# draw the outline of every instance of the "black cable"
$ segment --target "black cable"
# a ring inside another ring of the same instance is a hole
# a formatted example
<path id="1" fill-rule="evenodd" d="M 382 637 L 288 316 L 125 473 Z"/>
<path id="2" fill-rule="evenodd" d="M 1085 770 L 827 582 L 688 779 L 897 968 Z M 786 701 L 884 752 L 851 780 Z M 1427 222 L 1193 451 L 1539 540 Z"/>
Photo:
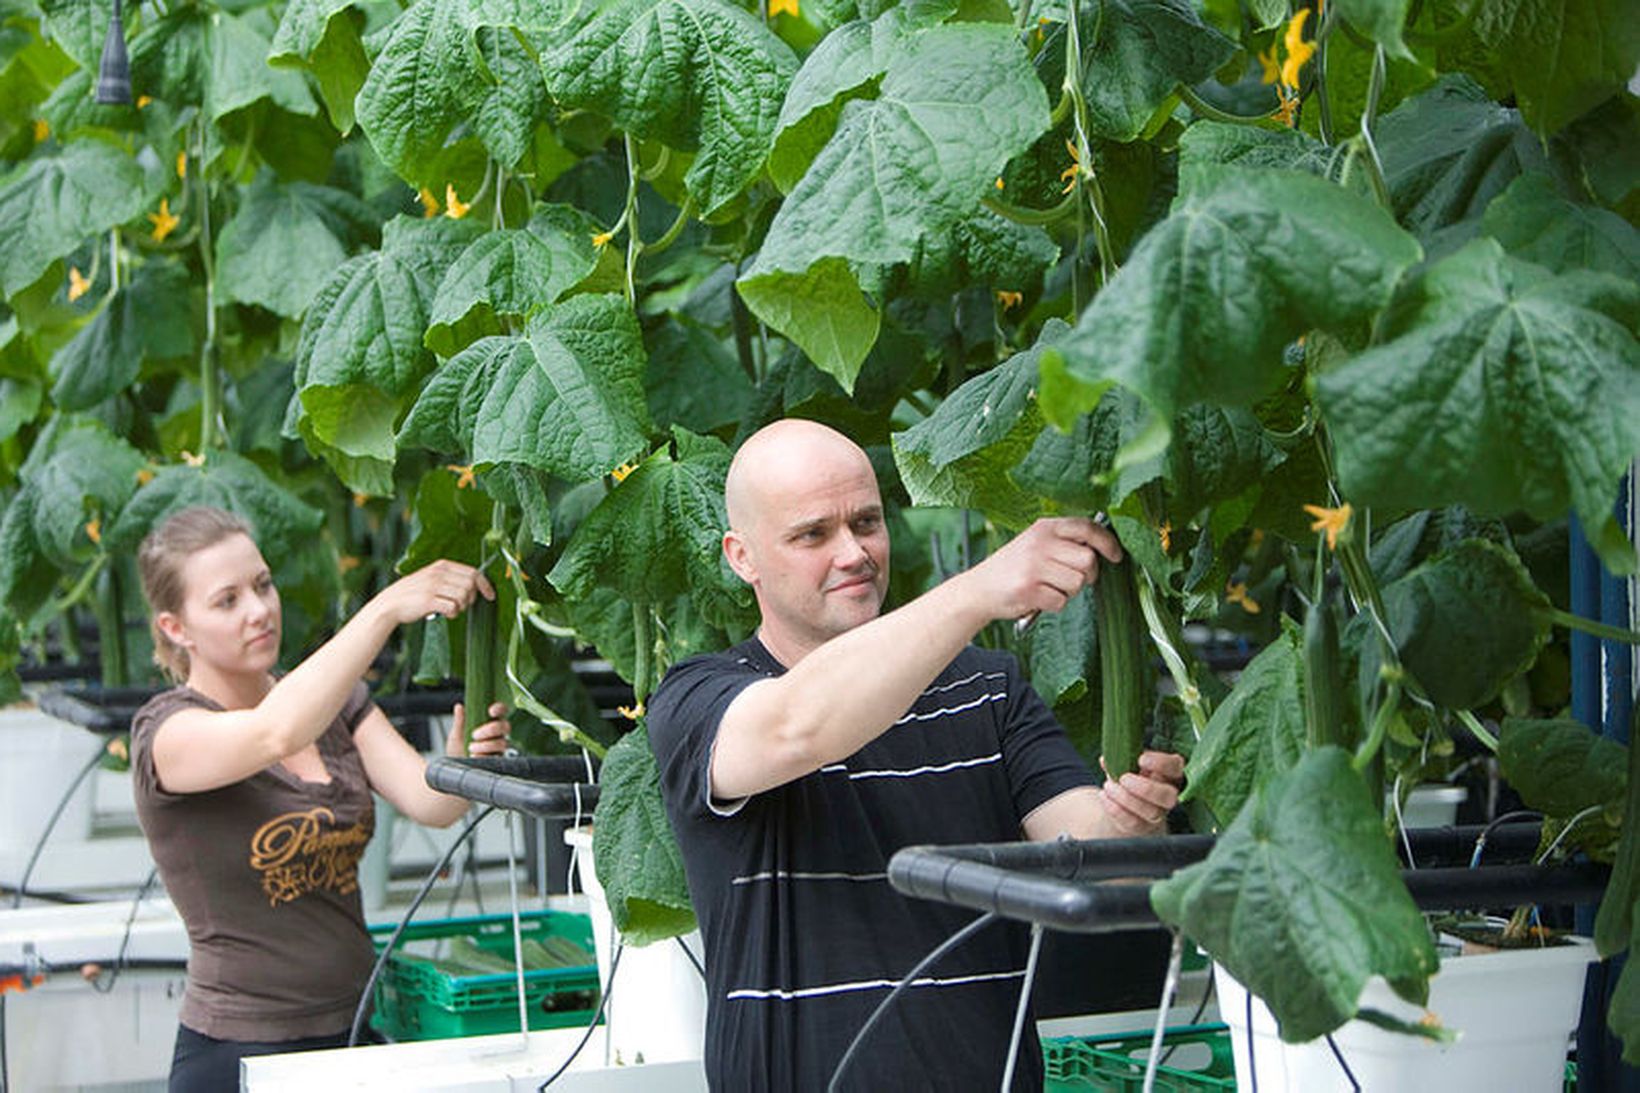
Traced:
<path id="1" fill-rule="evenodd" d="M 134 898 L 126 921 L 122 938 L 115 960 L 113 968 L 105 983 L 100 975 L 91 982 L 93 989 L 103 994 L 111 992 L 125 963 L 127 951 L 133 928 L 135 918 L 142 901 L 157 878 L 157 865 L 150 870 L 146 879 Z"/>
<path id="2" fill-rule="evenodd" d="M 1361 1093 L 1362 1088 L 1346 1061 L 1333 1036 L 1329 1033 L 1325 1038 L 1327 1043 L 1350 1085 L 1353 1093 Z"/>
<path id="3" fill-rule="evenodd" d="M 707 978 L 705 970 L 701 962 L 688 947 L 682 937 L 675 937 L 674 940 L 678 946 L 685 954 L 689 961 L 694 967 L 699 974 L 704 983 Z"/>
<path id="4" fill-rule="evenodd" d="M 599 1005 L 577 1045 L 556 1071 L 537 1087 L 537 1093 L 542 1093 L 566 1071 L 586 1045 L 604 1016 L 608 1001 L 613 991 L 615 978 L 624 949 L 624 942 L 618 942 L 611 963 L 609 976 L 602 992 Z"/>
<path id="5" fill-rule="evenodd" d="M 347 1047 L 356 1046 L 374 990 L 389 957 L 417 910 L 455 854 L 471 836 L 481 821 L 494 811 L 496 806 L 490 805 L 474 816 L 432 869 L 385 945 L 374 965 L 363 990 L 350 1030 Z"/>
<path id="6" fill-rule="evenodd" d="M 82 783 L 102 758 L 103 752 L 99 747 L 75 777 L 58 802 L 36 843 L 20 880 L 14 892 L 13 909 L 20 907 L 30 878 L 46 842 L 64 810 Z"/>
<path id="7" fill-rule="evenodd" d="M 842 1075 L 869 1033 L 895 1000 L 914 980 L 942 957 L 1001 916 L 993 912 L 986 912 L 953 934 L 929 953 L 905 975 L 879 1004 L 856 1034 L 833 1072 L 827 1087 L 827 1093 L 836 1093 Z"/>
<path id="8" fill-rule="evenodd" d="M 1469 865 L 1472 869 L 1478 864 L 1481 853 L 1493 831 L 1505 823 L 1518 819 L 1543 820 L 1543 814 L 1532 810 L 1515 810 L 1501 815 L 1490 821 L 1482 830 L 1476 841 Z"/>

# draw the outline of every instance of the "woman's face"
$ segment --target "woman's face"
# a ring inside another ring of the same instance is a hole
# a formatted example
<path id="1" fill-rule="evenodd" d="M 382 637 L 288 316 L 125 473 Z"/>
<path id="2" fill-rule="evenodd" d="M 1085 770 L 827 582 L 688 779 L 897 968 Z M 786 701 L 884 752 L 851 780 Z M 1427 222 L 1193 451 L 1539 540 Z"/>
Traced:
<path id="1" fill-rule="evenodd" d="M 185 592 L 181 611 L 172 617 L 174 627 L 164 628 L 188 653 L 192 665 L 230 673 L 271 670 L 279 654 L 281 618 L 280 600 L 267 565 L 255 544 L 246 535 L 234 534 L 187 557 L 183 567 Z"/>

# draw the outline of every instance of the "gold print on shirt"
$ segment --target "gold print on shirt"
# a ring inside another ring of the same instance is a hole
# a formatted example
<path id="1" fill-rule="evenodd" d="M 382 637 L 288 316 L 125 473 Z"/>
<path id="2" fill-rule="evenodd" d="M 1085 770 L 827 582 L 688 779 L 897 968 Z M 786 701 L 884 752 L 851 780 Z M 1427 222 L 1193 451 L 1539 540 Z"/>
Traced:
<path id="1" fill-rule="evenodd" d="M 249 865 L 262 875 L 262 886 L 272 905 L 289 902 L 310 892 L 327 888 L 342 895 L 357 889 L 357 865 L 371 834 L 362 822 L 343 828 L 334 827 L 334 812 L 322 806 L 307 810 L 282 814 L 261 825 L 251 838 Z"/>

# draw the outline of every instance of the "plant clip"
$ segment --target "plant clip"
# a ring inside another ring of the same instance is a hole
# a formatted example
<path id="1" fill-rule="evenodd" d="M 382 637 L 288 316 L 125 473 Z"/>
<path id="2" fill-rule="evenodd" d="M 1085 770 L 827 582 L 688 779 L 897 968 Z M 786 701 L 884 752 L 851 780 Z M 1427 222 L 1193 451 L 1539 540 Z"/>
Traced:
<path id="1" fill-rule="evenodd" d="M 122 18 L 121 0 L 115 0 L 100 60 L 95 102 L 106 105 L 129 105 L 132 101 L 129 68 Z"/>

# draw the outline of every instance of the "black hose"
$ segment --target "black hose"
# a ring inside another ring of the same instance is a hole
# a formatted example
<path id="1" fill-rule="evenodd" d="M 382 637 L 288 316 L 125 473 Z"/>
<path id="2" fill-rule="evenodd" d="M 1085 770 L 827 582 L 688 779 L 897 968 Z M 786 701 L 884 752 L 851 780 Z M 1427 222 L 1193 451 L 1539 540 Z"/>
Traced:
<path id="1" fill-rule="evenodd" d="M 587 1044 L 596 1028 L 603 1019 L 608 1002 L 613 991 L 615 979 L 624 949 L 624 942 L 618 942 L 613 955 L 609 975 L 602 991 L 599 1005 L 576 1046 L 558 1069 L 537 1087 L 537 1093 L 542 1093 L 567 1070 Z"/>
<path id="2" fill-rule="evenodd" d="M 13 909 L 20 907 L 30 878 L 48 838 L 69 802 L 84 780 L 101 759 L 104 752 L 99 747 L 78 773 L 58 802 L 36 843 L 20 880 L 14 892 Z"/>

